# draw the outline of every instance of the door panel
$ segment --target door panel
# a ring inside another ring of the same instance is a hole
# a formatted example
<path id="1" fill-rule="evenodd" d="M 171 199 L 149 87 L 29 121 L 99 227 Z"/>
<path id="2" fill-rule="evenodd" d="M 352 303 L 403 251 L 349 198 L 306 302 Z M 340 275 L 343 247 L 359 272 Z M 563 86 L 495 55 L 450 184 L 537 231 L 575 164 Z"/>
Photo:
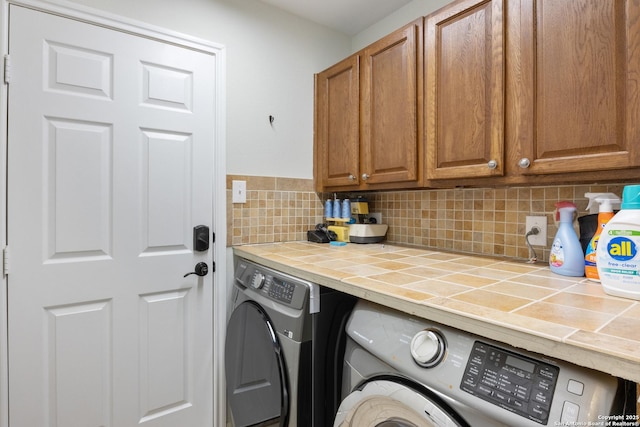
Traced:
<path id="1" fill-rule="evenodd" d="M 504 24 L 501 0 L 482 1 L 478 0 L 467 0 L 453 3 L 427 18 L 425 35 L 426 91 L 426 120 L 427 179 L 471 178 L 502 175 L 504 171 L 504 47 Z"/>
<path id="2" fill-rule="evenodd" d="M 141 424 L 157 427 L 213 425 L 212 336 L 212 275 L 183 277 L 198 262 L 211 262 L 212 251 L 193 252 L 192 226 L 200 224 L 211 226 L 213 205 L 213 140 L 215 57 L 202 52 L 12 5 L 10 9 L 10 54 L 13 72 L 9 87 L 8 156 L 8 240 L 12 253 L 12 269 L 8 278 L 9 372 L 10 425 L 15 426 L 132 426 Z"/>
<path id="3" fill-rule="evenodd" d="M 640 71 L 640 39 L 637 27 L 640 17 L 640 3 L 629 0 L 568 0 L 548 2 L 537 0 L 522 0 L 517 2 L 509 2 L 509 15 L 513 17 L 509 41 L 510 54 L 519 60 L 507 70 L 513 85 L 510 90 L 518 95 L 510 97 L 510 138 L 519 149 L 511 160 L 514 165 L 522 159 L 527 159 L 528 168 L 514 168 L 514 172 L 525 175 L 541 175 L 559 173 L 625 169 L 640 166 L 640 127 L 636 126 L 640 101 L 637 82 Z"/>

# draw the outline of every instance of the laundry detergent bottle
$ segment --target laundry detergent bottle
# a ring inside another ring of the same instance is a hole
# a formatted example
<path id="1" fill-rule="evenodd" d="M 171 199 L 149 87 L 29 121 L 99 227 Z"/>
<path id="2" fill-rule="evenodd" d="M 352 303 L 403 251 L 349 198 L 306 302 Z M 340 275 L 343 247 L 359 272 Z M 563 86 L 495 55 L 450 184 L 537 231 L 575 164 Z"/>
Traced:
<path id="1" fill-rule="evenodd" d="M 573 222 L 574 214 L 577 209 L 574 203 L 568 202 L 560 202 L 556 204 L 559 215 L 559 227 L 553 242 L 549 259 L 549 265 L 552 272 L 566 276 L 584 276 L 585 261 L 583 251 L 577 235 L 573 227 Z"/>
<path id="2" fill-rule="evenodd" d="M 597 269 L 604 291 L 612 295 L 640 300 L 640 256 L 639 252 L 640 242 L 640 185 L 624 186 L 623 191 L 621 209 L 605 226 L 601 233 L 596 251 Z"/>
<path id="3" fill-rule="evenodd" d="M 585 257 L 585 276 L 590 280 L 598 282 L 600 281 L 597 267 L 596 250 L 601 233 L 606 224 L 614 217 L 613 204 L 617 205 L 620 203 L 620 199 L 613 193 L 603 193 L 597 195 L 594 200 L 599 204 L 598 222 L 596 230 L 592 238 L 586 248 Z"/>

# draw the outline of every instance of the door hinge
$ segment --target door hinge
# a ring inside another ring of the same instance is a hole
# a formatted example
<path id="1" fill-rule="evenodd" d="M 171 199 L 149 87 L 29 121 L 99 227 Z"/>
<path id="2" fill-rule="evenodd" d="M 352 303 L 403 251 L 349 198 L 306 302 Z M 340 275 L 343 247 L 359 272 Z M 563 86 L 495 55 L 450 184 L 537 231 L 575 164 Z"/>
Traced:
<path id="1" fill-rule="evenodd" d="M 3 249 L 2 254 L 2 261 L 3 277 L 8 275 L 9 274 L 10 266 L 10 256 L 9 247 L 7 246 Z"/>
<path id="2" fill-rule="evenodd" d="M 4 55 L 4 82 L 5 84 L 9 84 L 11 79 L 11 64 L 10 57 L 7 53 L 7 55 Z"/>

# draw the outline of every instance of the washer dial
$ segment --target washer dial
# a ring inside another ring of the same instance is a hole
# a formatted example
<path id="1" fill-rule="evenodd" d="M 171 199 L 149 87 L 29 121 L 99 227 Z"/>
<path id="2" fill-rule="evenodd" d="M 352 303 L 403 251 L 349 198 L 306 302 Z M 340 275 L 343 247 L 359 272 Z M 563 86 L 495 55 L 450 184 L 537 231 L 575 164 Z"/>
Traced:
<path id="1" fill-rule="evenodd" d="M 260 289 L 263 287 L 266 278 L 264 274 L 260 272 L 256 271 L 253 276 L 251 283 L 251 286 L 256 289 Z"/>
<path id="2" fill-rule="evenodd" d="M 429 368 L 434 366 L 441 362 L 444 357 L 446 347 L 444 339 L 440 333 L 434 329 L 425 329 L 415 334 L 410 345 L 411 354 L 415 362 L 422 367 Z"/>

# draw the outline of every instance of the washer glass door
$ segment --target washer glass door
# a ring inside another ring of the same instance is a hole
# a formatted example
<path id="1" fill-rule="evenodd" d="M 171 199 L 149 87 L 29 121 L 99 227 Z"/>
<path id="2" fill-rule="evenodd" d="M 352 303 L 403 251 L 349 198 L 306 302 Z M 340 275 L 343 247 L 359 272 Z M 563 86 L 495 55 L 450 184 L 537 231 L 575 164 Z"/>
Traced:
<path id="1" fill-rule="evenodd" d="M 235 426 L 247 426 L 281 420 L 281 425 L 285 425 L 288 415 L 288 398 L 286 373 L 282 352 L 275 331 L 265 311 L 254 301 L 245 301 L 234 310 L 230 318 L 227 329 L 225 356 L 227 388 L 227 397 Z"/>
<path id="2" fill-rule="evenodd" d="M 424 395 L 402 384 L 386 380 L 374 380 L 354 391 L 345 398 L 340 406 L 333 427 L 431 427 L 460 426 L 455 417 L 445 412 Z"/>

